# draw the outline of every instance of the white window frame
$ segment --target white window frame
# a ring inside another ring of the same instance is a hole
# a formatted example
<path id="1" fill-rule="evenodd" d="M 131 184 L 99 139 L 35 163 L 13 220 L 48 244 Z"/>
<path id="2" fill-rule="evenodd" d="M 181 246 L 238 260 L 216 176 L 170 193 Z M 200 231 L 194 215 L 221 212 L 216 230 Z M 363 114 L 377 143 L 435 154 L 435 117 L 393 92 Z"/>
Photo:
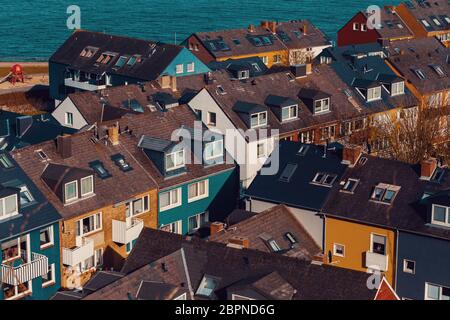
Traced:
<path id="1" fill-rule="evenodd" d="M 64 199 L 66 204 L 69 203 L 71 203 L 79 199 L 78 192 L 78 181 L 76 180 L 69 182 L 64 185 Z M 75 189 L 76 191 L 76 196 L 75 196 L 72 198 L 67 198 L 67 186 L 74 183 L 75 183 L 76 187 Z"/>
<path id="2" fill-rule="evenodd" d="M 28 194 L 27 199 L 28 197 L 29 203 L 27 204 L 22 204 L 21 202 L 21 206 L 27 206 L 34 202 L 35 200 L 33 196 L 26 185 L 20 187 L 20 201 L 22 193 L 27 194 Z"/>
<path id="3" fill-rule="evenodd" d="M 187 300 L 187 293 L 183 293 L 183 294 L 173 299 L 174 300 Z"/>
<path id="4" fill-rule="evenodd" d="M 204 199 L 209 197 L 209 179 L 207 179 L 205 180 L 199 181 L 188 185 L 188 203 L 194 202 L 199 200 Z M 197 187 L 197 195 L 191 198 L 189 197 L 190 193 L 190 188 L 196 185 Z M 199 185 L 202 184 L 203 182 L 205 186 L 204 187 L 205 193 L 203 194 L 198 194 L 199 190 L 200 190 Z"/>
<path id="5" fill-rule="evenodd" d="M 353 25 L 353 31 L 359 31 L 360 29 L 360 24 L 358 22 L 354 22 Z"/>
<path id="6" fill-rule="evenodd" d="M 195 62 L 190 62 L 192 63 L 188 63 L 187 66 L 187 71 L 188 73 L 192 73 L 195 72 Z"/>
<path id="7" fill-rule="evenodd" d="M 341 257 L 344 258 L 345 256 L 345 245 L 340 244 L 338 243 L 334 243 L 333 246 L 333 256 Z M 341 254 L 337 252 L 337 248 L 338 246 L 342 247 L 343 254 Z"/>
<path id="8" fill-rule="evenodd" d="M 443 226 L 450 227 L 450 207 L 445 207 L 447 206 L 433 204 L 432 207 L 432 213 L 431 218 L 432 224 L 439 225 Z M 434 215 L 435 209 L 436 207 L 445 208 L 446 210 L 445 218 L 446 222 L 443 222 L 435 220 Z"/>
<path id="9" fill-rule="evenodd" d="M 66 112 L 65 115 L 65 124 L 69 126 L 73 126 L 74 123 L 73 114 L 72 112 Z M 70 120 L 72 121 L 69 121 Z"/>
<path id="10" fill-rule="evenodd" d="M 250 124 L 251 128 L 256 128 L 264 126 L 266 126 L 268 121 L 268 115 L 266 111 L 261 112 L 255 113 L 250 115 Z M 256 125 L 252 125 L 252 118 L 255 118 L 255 116 L 257 120 L 257 124 Z M 265 120 L 263 123 L 262 119 L 262 115 L 264 114 L 265 116 Z"/>
<path id="11" fill-rule="evenodd" d="M 404 259 L 403 262 L 403 271 L 404 273 L 415 274 L 416 264 L 416 262 L 412 260 L 406 259 Z M 408 262 L 412 262 L 414 265 L 414 269 L 412 270 L 407 268 L 407 266 Z"/>
<path id="12" fill-rule="evenodd" d="M 167 207 L 162 207 L 161 204 L 161 196 L 159 201 L 160 205 L 160 212 L 166 211 L 177 207 L 181 206 L 182 202 L 182 190 L 181 188 L 177 188 L 168 191 L 162 192 L 161 195 L 164 194 L 168 193 L 169 195 L 169 205 L 165 206 Z M 171 201 L 173 197 L 172 198 L 172 194 L 175 192 L 177 192 L 177 202 L 172 203 Z"/>
<path id="13" fill-rule="evenodd" d="M 2 263 L 7 263 L 5 262 L 13 261 L 21 257 L 22 252 L 21 245 L 20 247 L 22 240 L 21 242 L 21 237 L 16 237 L 18 238 L 14 238 L 7 241 L 5 242 L 8 243 L 14 241 L 17 243 L 17 250 L 18 252 L 16 256 L 8 258 L 9 259 L 3 260 L 3 248 L 1 245 L 3 244 L 0 244 L 0 251 L 2 254 L 2 256 L 0 256 Z M 10 248 L 12 247 L 7 247 Z"/>
<path id="14" fill-rule="evenodd" d="M 184 64 L 177 64 L 175 67 L 176 74 L 183 74 L 184 72 Z"/>
<path id="15" fill-rule="evenodd" d="M 0 213 L 0 220 L 6 219 L 17 215 L 19 214 L 19 204 L 17 194 L 13 194 L 0 199 L 0 204 L 1 208 Z M 11 213 L 6 213 L 6 199 L 11 199 L 9 198 L 14 198 L 15 200 L 15 211 Z"/>
<path id="16" fill-rule="evenodd" d="M 247 300 L 252 301 L 256 299 L 251 298 L 236 294 L 232 294 L 232 299 L 230 300 Z M 240 298 L 241 299 L 236 299 L 236 298 Z"/>
<path id="17" fill-rule="evenodd" d="M 268 65 L 269 61 L 269 57 L 268 56 L 265 56 L 261 57 L 262 60 L 265 65 Z"/>
<path id="18" fill-rule="evenodd" d="M 402 81 L 400 82 L 392 83 L 391 88 L 391 96 L 395 96 L 399 95 L 404 94 L 404 82 Z M 395 87 L 395 91 L 394 89 Z"/>
<path id="19" fill-rule="evenodd" d="M 87 177 L 81 178 L 80 183 L 80 188 L 81 196 L 82 198 L 87 197 L 94 194 L 94 176 L 92 175 Z M 92 182 L 92 191 L 83 194 L 83 181 L 87 181 L 85 180 L 91 180 Z"/>
<path id="20" fill-rule="evenodd" d="M 439 289 L 439 295 L 438 300 L 441 300 L 442 294 L 442 288 L 446 286 L 444 286 L 435 284 L 427 282 L 426 281 L 425 286 L 424 299 L 427 300 L 436 300 L 429 297 L 428 296 L 428 286 L 432 286 L 440 288 Z"/>
<path id="21" fill-rule="evenodd" d="M 282 121 L 287 121 L 295 119 L 299 118 L 298 117 L 298 107 L 297 105 L 294 105 L 290 106 L 282 108 L 281 113 L 281 117 Z M 283 111 L 284 109 L 288 109 L 289 116 L 287 118 L 283 118 Z M 294 111 L 295 109 L 295 115 L 293 115 L 294 113 L 293 109 Z"/>
<path id="22" fill-rule="evenodd" d="M 165 225 L 163 225 L 159 228 L 162 230 L 176 234 L 182 235 L 183 234 L 182 225 L 182 220 L 179 220 Z M 178 229 L 178 232 L 174 229 Z M 166 230 L 167 229 L 169 230 Z"/>
<path id="23" fill-rule="evenodd" d="M 361 26 L 361 31 L 363 32 L 367 32 L 367 25 L 364 23 L 362 23 Z"/>
<path id="24" fill-rule="evenodd" d="M 95 233 L 102 231 L 103 227 L 102 214 L 102 212 L 97 212 L 97 213 L 90 215 L 80 219 L 75 222 L 76 224 L 80 223 L 79 228 L 80 234 L 76 236 L 85 237 Z M 84 233 L 82 221 L 89 218 L 94 216 L 94 226 L 93 230 Z M 96 226 L 99 225 L 99 227 Z"/>
<path id="25" fill-rule="evenodd" d="M 206 217 L 206 222 L 210 221 L 209 220 L 209 212 L 205 211 L 192 216 L 188 217 L 188 232 L 192 232 L 198 230 L 202 227 L 201 215 L 203 215 L 203 213 Z M 190 229 L 190 219 L 195 217 L 195 218 L 197 221 L 197 228 Z"/>
<path id="26" fill-rule="evenodd" d="M 221 157 L 223 157 L 223 153 L 224 149 L 223 144 L 223 140 L 217 140 L 215 141 L 209 142 L 205 144 L 205 149 L 206 151 L 206 146 L 208 146 L 211 144 L 212 144 L 212 148 L 213 152 L 212 151 L 212 156 L 209 156 L 209 155 L 205 153 L 205 160 L 210 160 L 215 159 Z M 221 150 L 220 154 L 214 154 L 214 150 L 216 150 L 216 144 L 220 144 L 221 145 L 220 150 Z"/>
<path id="27" fill-rule="evenodd" d="M 165 155 L 165 166 L 166 172 L 172 171 L 185 167 L 185 151 L 184 149 L 169 153 Z M 174 166 L 169 168 L 167 165 L 167 158 L 169 157 L 173 157 L 173 162 Z M 178 157 L 181 152 L 182 154 L 182 160 L 183 160 L 181 164 L 177 164 L 177 155 Z"/>
<path id="28" fill-rule="evenodd" d="M 388 254 L 388 246 L 387 241 L 388 243 L 388 237 L 385 235 L 383 235 L 375 233 L 371 233 L 370 236 L 370 251 L 371 253 L 375 253 L 374 251 L 373 248 L 374 240 L 374 236 L 376 236 L 381 237 L 385 239 L 385 244 L 384 252 L 383 256 L 387 256 Z M 380 254 L 378 253 L 376 253 L 376 254 Z"/>
<path id="29" fill-rule="evenodd" d="M 150 210 L 150 196 L 148 195 L 146 195 L 141 197 L 133 199 L 133 200 L 126 203 L 126 206 L 128 206 L 129 214 L 130 215 L 126 217 L 134 217 L 139 216 L 143 214 L 148 213 Z M 141 200 L 142 200 L 143 207 L 143 211 L 139 213 L 135 213 L 134 206 L 134 202 L 138 201 Z M 146 209 L 144 205 L 145 203 L 145 198 L 147 198 L 147 200 L 148 208 Z"/>
<path id="30" fill-rule="evenodd" d="M 369 88 L 367 90 L 367 100 L 368 102 L 380 100 L 381 98 L 381 86 L 377 86 L 379 87 Z"/>
<path id="31" fill-rule="evenodd" d="M 267 157 L 267 147 L 266 142 L 257 142 L 256 147 L 256 151 L 257 157 L 258 159 Z M 263 149 L 263 151 L 261 154 L 259 151 L 261 145 Z"/>
<path id="32" fill-rule="evenodd" d="M 319 114 L 324 113 L 330 111 L 330 105 L 331 103 L 330 98 L 326 98 L 322 99 L 316 100 L 314 102 L 314 114 Z M 316 107 L 317 103 L 320 103 L 320 107 Z M 328 104 L 326 105 L 325 101 L 328 101 Z"/>
<path id="33" fill-rule="evenodd" d="M 54 263 L 50 265 L 49 266 L 49 270 L 48 270 L 51 275 L 51 279 L 45 282 L 44 281 L 42 277 L 42 288 L 46 288 L 55 284 L 56 284 L 56 278 L 55 265 Z"/>
<path id="34" fill-rule="evenodd" d="M 54 230 L 53 226 L 49 226 L 49 227 L 44 228 L 40 230 L 40 234 L 43 231 L 48 231 L 49 233 L 50 241 L 48 243 L 41 245 L 40 244 L 40 249 L 43 250 L 50 247 L 54 246 Z"/>

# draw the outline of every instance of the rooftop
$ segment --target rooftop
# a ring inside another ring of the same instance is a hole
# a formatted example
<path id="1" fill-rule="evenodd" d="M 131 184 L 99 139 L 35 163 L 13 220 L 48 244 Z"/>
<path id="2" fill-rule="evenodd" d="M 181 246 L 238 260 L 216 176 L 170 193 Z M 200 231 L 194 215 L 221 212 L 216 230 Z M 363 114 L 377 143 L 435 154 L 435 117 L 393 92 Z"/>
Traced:
<path id="1" fill-rule="evenodd" d="M 157 79 L 163 72 L 171 62 L 181 51 L 184 47 L 175 45 L 161 43 L 120 36 L 111 35 L 95 32 L 80 30 L 74 32 L 56 52 L 50 57 L 50 62 L 66 65 L 73 69 L 95 74 L 102 74 L 106 72 L 147 81 Z M 104 59 L 100 59 L 103 55 Z"/>
<path id="2" fill-rule="evenodd" d="M 403 2 L 402 5 L 406 7 L 409 11 L 428 32 L 441 31 L 449 30 L 450 20 L 449 16 L 450 12 L 450 3 L 446 0 L 434 0 L 430 1 L 424 0 L 409 0 Z"/>
<path id="3" fill-rule="evenodd" d="M 318 211 L 322 208 L 331 190 L 331 185 L 336 184 L 344 172 L 346 167 L 342 162 L 342 146 L 336 143 L 329 145 L 327 150 L 325 146 L 309 145 L 287 141 L 281 141 L 279 145 L 279 172 L 275 175 L 258 175 L 248 189 L 246 195 L 252 198 L 270 202 L 277 204 L 283 204 L 294 207 Z M 322 178 L 328 175 L 330 179 L 330 184 L 326 185 L 321 183 L 320 179 L 316 179 L 318 174 L 322 174 Z M 278 154 L 277 150 L 273 153 Z M 326 158 L 324 156 L 326 149 Z"/>
<path id="4" fill-rule="evenodd" d="M 193 295 L 194 299 L 225 299 L 229 294 L 241 292 L 242 288 L 250 290 L 266 299 L 328 299 L 332 300 L 347 299 L 373 299 L 376 290 L 369 290 L 366 285 L 367 274 L 330 266 L 312 264 L 298 259 L 252 250 L 230 248 L 222 244 L 187 238 L 156 230 L 144 229 L 126 263 L 122 271 L 126 276 L 115 282 L 86 297 L 86 299 L 128 299 L 137 297 L 140 284 L 144 281 L 157 282 L 166 287 L 177 288 L 178 292 L 169 299 L 187 291 L 189 300 Z M 204 280 L 211 284 L 210 290 L 204 290 Z M 168 298 L 161 294 L 168 291 L 164 288 L 158 298 Z M 189 282 L 193 292 L 189 293 Z"/>
<path id="5" fill-rule="evenodd" d="M 255 215 L 224 230 L 210 236 L 209 240 L 226 244 L 230 243 L 230 239 L 237 237 L 246 238 L 249 242 L 249 248 L 270 253 L 279 253 L 288 256 L 310 261 L 321 251 L 309 234 L 288 208 L 283 205 L 279 205 Z M 276 247 L 272 247 L 269 242 L 273 240 L 276 244 Z"/>

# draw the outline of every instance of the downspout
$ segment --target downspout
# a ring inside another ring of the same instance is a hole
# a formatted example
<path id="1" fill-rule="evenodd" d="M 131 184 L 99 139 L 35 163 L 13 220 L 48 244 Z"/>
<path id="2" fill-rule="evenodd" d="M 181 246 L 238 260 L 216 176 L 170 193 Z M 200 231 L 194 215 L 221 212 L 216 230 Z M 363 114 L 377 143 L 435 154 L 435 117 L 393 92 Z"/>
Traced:
<path id="1" fill-rule="evenodd" d="M 395 256 L 395 260 L 396 262 L 394 270 L 393 269 L 394 275 L 394 291 L 398 290 L 397 289 L 397 280 L 398 282 L 397 275 L 399 273 L 397 273 L 399 261 L 398 258 L 399 258 L 398 255 L 399 249 L 398 251 L 399 235 L 399 231 L 397 228 L 396 233 L 396 237 Z"/>

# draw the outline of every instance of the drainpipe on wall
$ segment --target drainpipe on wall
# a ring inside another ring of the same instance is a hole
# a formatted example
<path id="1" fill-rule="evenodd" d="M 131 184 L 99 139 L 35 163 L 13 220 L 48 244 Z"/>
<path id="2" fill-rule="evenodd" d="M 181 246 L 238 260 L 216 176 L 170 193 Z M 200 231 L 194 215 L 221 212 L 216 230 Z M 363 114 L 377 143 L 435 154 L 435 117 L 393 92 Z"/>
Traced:
<path id="1" fill-rule="evenodd" d="M 398 282 L 397 276 L 398 264 L 400 263 L 398 259 L 398 249 L 399 235 L 399 231 L 397 228 L 396 233 L 396 241 L 395 252 L 395 261 L 397 262 L 393 271 L 394 273 L 394 289 L 395 291 L 398 289 L 397 284 L 397 280 Z"/>

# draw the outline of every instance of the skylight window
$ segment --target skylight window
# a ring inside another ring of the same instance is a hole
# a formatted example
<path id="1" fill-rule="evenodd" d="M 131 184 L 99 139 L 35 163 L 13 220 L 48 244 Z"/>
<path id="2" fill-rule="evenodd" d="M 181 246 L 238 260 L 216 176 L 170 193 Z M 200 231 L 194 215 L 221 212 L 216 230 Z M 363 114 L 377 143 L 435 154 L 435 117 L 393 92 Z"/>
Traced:
<path id="1" fill-rule="evenodd" d="M 202 280 L 197 290 L 196 294 L 202 296 L 209 297 L 213 294 L 219 283 L 219 279 L 211 276 L 205 275 Z"/>
<path id="2" fill-rule="evenodd" d="M 345 183 L 343 188 L 342 191 L 351 193 L 355 193 L 354 192 L 359 183 L 359 180 L 355 179 L 348 179 Z"/>
<path id="3" fill-rule="evenodd" d="M 372 200 L 385 203 L 388 204 L 392 204 L 393 201 L 398 193 L 400 189 L 400 187 L 381 184 L 375 187 L 371 197 Z"/>
<path id="4" fill-rule="evenodd" d="M 13 164 L 12 162 L 6 154 L 0 154 L 0 166 L 5 169 L 9 169 L 15 166 Z"/>
<path id="5" fill-rule="evenodd" d="M 224 88 L 220 85 L 218 85 L 217 88 L 217 93 L 221 95 L 225 95 L 227 93 Z"/>
<path id="6" fill-rule="evenodd" d="M 422 24 L 427 28 L 431 27 L 431 25 L 427 22 L 429 21 L 424 20 L 426 19 L 421 19 Z"/>
<path id="7" fill-rule="evenodd" d="M 128 162 L 127 163 L 124 156 L 120 154 L 117 154 L 111 157 L 111 158 L 121 171 L 126 172 L 131 171 L 132 169 Z"/>
<path id="8" fill-rule="evenodd" d="M 416 74 L 419 79 L 424 80 L 426 79 L 426 77 L 424 73 L 421 69 L 414 69 L 415 74 Z"/>
<path id="9" fill-rule="evenodd" d="M 308 153 L 309 147 L 308 145 L 302 145 L 298 151 L 297 153 L 299 156 L 303 156 L 306 155 L 307 151 Z"/>
<path id="10" fill-rule="evenodd" d="M 269 246 L 272 251 L 273 252 L 277 252 L 281 251 L 281 249 L 278 244 L 274 239 L 271 239 L 267 242 Z"/>
<path id="11" fill-rule="evenodd" d="M 137 62 L 140 60 L 140 56 L 139 55 L 135 55 L 133 56 L 128 60 L 127 64 L 128 66 L 132 66 Z"/>
<path id="12" fill-rule="evenodd" d="M 49 158 L 47 154 L 43 151 L 42 150 L 38 150 L 37 153 L 40 158 L 40 159 L 44 161 L 49 160 Z"/>
<path id="13" fill-rule="evenodd" d="M 241 44 L 240 40 L 238 39 L 232 39 L 233 43 L 238 46 L 242 45 Z"/>
<path id="14" fill-rule="evenodd" d="M 89 46 L 84 49 L 83 50 L 80 54 L 81 57 L 90 58 L 98 51 L 98 48 L 94 47 L 89 47 Z"/>
<path id="15" fill-rule="evenodd" d="M 123 56 L 121 56 L 117 61 L 115 65 L 115 67 L 116 67 L 120 68 L 124 66 L 128 59 L 127 57 Z"/>
<path id="16" fill-rule="evenodd" d="M 301 32 L 297 30 L 295 30 L 293 31 L 294 35 L 298 38 L 301 38 Z"/>
<path id="17" fill-rule="evenodd" d="M 252 66 L 255 71 L 260 72 L 261 72 L 261 70 L 260 66 L 256 63 L 252 63 Z"/>
<path id="18" fill-rule="evenodd" d="M 288 232 L 285 235 L 285 237 L 289 242 L 291 245 L 291 246 L 294 245 L 298 243 L 298 240 L 296 239 L 292 233 Z"/>
<path id="19" fill-rule="evenodd" d="M 333 184 L 337 178 L 337 175 L 335 174 L 328 174 L 320 172 L 316 174 L 312 181 L 315 184 L 324 185 L 322 186 L 332 187 Z"/>
<path id="20" fill-rule="evenodd" d="M 435 182 L 440 183 L 440 182 L 443 177 L 445 173 L 445 169 L 441 168 L 437 168 L 434 173 L 431 179 L 430 180 L 431 182 Z"/>
<path id="21" fill-rule="evenodd" d="M 89 165 L 97 174 L 99 178 L 104 179 L 111 177 L 111 176 L 107 169 L 105 168 L 103 163 L 99 161 L 93 161 L 95 162 L 91 162 Z"/>
<path id="22" fill-rule="evenodd" d="M 297 168 L 297 164 L 294 164 L 291 163 L 287 164 L 282 173 L 279 179 L 279 181 L 289 183 L 291 179 Z"/>
<path id="23" fill-rule="evenodd" d="M 429 66 L 437 73 L 439 77 L 445 77 L 445 73 L 440 65 L 437 65 L 433 64 Z"/>
<path id="24" fill-rule="evenodd" d="M 438 17 L 432 16 L 429 18 L 433 21 L 435 25 L 439 26 L 443 25 L 441 23 L 437 18 Z"/>

